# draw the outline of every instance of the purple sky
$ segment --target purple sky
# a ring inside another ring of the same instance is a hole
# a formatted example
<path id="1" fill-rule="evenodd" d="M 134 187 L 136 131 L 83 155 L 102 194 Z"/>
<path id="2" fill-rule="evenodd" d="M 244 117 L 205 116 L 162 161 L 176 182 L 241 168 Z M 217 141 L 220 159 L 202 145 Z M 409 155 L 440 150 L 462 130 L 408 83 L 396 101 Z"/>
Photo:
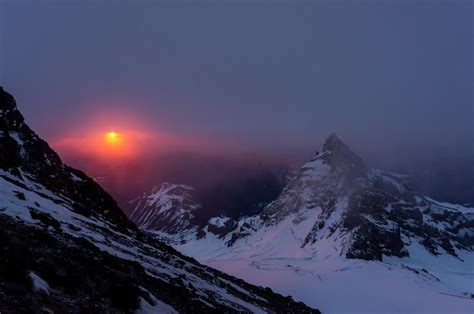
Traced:
<path id="1" fill-rule="evenodd" d="M 47 139 L 53 140 L 79 129 L 104 112 L 113 117 L 131 114 L 154 132 L 188 138 L 196 137 L 211 142 L 234 141 L 240 145 L 281 154 L 308 154 L 317 149 L 327 135 L 334 131 L 363 155 L 386 162 L 419 154 L 428 155 L 446 151 L 462 155 L 474 151 L 473 67 L 473 7 L 471 1 L 405 1 L 401 4 L 384 1 L 314 1 L 302 2 L 252 1 L 219 3 L 215 1 L 184 1 L 177 4 L 172 1 L 78 1 L 5 1 L 0 1 L 0 83 L 15 96 L 30 125 Z"/>

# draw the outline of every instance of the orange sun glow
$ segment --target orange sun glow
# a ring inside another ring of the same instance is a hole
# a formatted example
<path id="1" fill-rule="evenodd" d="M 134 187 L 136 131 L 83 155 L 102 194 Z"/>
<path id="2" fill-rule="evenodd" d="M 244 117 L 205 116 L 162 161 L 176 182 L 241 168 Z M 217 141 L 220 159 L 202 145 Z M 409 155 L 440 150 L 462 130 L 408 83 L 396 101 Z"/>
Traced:
<path id="1" fill-rule="evenodd" d="M 122 137 L 119 133 L 111 131 L 112 132 L 107 132 L 105 135 L 105 139 L 106 143 L 113 145 L 117 145 L 121 143 L 122 141 Z"/>

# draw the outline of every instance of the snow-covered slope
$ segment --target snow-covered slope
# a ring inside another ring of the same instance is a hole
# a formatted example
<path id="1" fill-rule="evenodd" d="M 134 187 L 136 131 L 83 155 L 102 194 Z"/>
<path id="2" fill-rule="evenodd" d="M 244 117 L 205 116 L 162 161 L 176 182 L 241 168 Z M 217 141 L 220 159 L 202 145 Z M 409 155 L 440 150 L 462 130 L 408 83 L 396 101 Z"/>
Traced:
<path id="1" fill-rule="evenodd" d="M 134 208 L 129 217 L 142 231 L 155 234 L 159 229 L 159 233 L 170 234 L 176 235 L 185 230 L 191 229 L 194 225 L 194 213 L 200 206 L 192 198 L 193 187 L 186 185 L 181 185 L 168 183 L 164 183 L 159 187 L 155 186 L 150 191 L 135 199 L 131 203 Z"/>
<path id="2" fill-rule="evenodd" d="M 429 198 L 417 196 L 407 177 L 367 168 L 362 160 L 333 134 L 326 141 L 322 150 L 303 166 L 276 200 L 267 206 L 260 215 L 245 218 L 233 223 L 233 228 L 224 235 L 208 232 L 210 226 L 205 226 L 200 232 L 188 237 L 186 242 L 174 247 L 206 264 L 258 284 L 268 285 L 280 292 L 287 293 L 310 304 L 319 304 L 324 312 L 466 312 L 473 308 L 474 281 L 474 209 L 437 202 Z M 336 294 L 343 297 L 341 302 L 333 302 Z"/>
<path id="3" fill-rule="evenodd" d="M 265 289 L 254 286 L 205 266 L 142 233 L 125 216 L 112 198 L 91 179 L 81 172 L 64 165 L 56 153 L 25 124 L 12 96 L 0 89 L 0 222 L 2 226 L 0 234 L 0 292 L 0 313 L 22 312 L 93 313 L 131 312 L 135 310 L 146 313 L 155 312 L 309 312 L 313 310 L 287 297 L 283 297 Z"/>

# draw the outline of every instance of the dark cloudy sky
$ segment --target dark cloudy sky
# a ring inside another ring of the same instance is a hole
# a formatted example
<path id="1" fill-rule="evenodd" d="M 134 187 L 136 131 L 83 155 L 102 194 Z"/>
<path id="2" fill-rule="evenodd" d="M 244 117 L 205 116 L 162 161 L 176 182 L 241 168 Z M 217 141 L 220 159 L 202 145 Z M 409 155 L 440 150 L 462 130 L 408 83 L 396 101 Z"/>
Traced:
<path id="1" fill-rule="evenodd" d="M 473 150 L 474 137 L 473 80 L 473 6 L 471 1 L 394 1 L 176 1 L 18 1 L 0 0 L 0 83 L 15 96 L 30 124 L 47 140 L 86 123 L 98 112 L 134 114 L 157 132 L 181 135 L 236 140 L 248 146 L 275 150 L 280 153 L 313 151 L 329 133 L 336 131 L 341 137 L 366 154 L 396 155 L 400 157 L 404 152 L 429 154 L 445 150 L 463 154 Z"/>

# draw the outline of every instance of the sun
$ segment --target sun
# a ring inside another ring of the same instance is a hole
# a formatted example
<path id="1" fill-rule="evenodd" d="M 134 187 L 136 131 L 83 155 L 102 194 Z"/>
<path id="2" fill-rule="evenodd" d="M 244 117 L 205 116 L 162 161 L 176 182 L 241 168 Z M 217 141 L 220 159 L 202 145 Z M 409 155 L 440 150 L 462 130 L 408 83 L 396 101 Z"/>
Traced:
<path id="1" fill-rule="evenodd" d="M 121 143 L 122 142 L 122 138 L 121 134 L 118 133 L 113 131 L 110 131 L 105 134 L 105 141 L 109 144 L 113 145 L 117 145 Z"/>
<path id="2" fill-rule="evenodd" d="M 117 138 L 117 133 L 113 132 L 109 132 L 108 131 L 107 136 L 109 139 L 113 139 Z"/>

